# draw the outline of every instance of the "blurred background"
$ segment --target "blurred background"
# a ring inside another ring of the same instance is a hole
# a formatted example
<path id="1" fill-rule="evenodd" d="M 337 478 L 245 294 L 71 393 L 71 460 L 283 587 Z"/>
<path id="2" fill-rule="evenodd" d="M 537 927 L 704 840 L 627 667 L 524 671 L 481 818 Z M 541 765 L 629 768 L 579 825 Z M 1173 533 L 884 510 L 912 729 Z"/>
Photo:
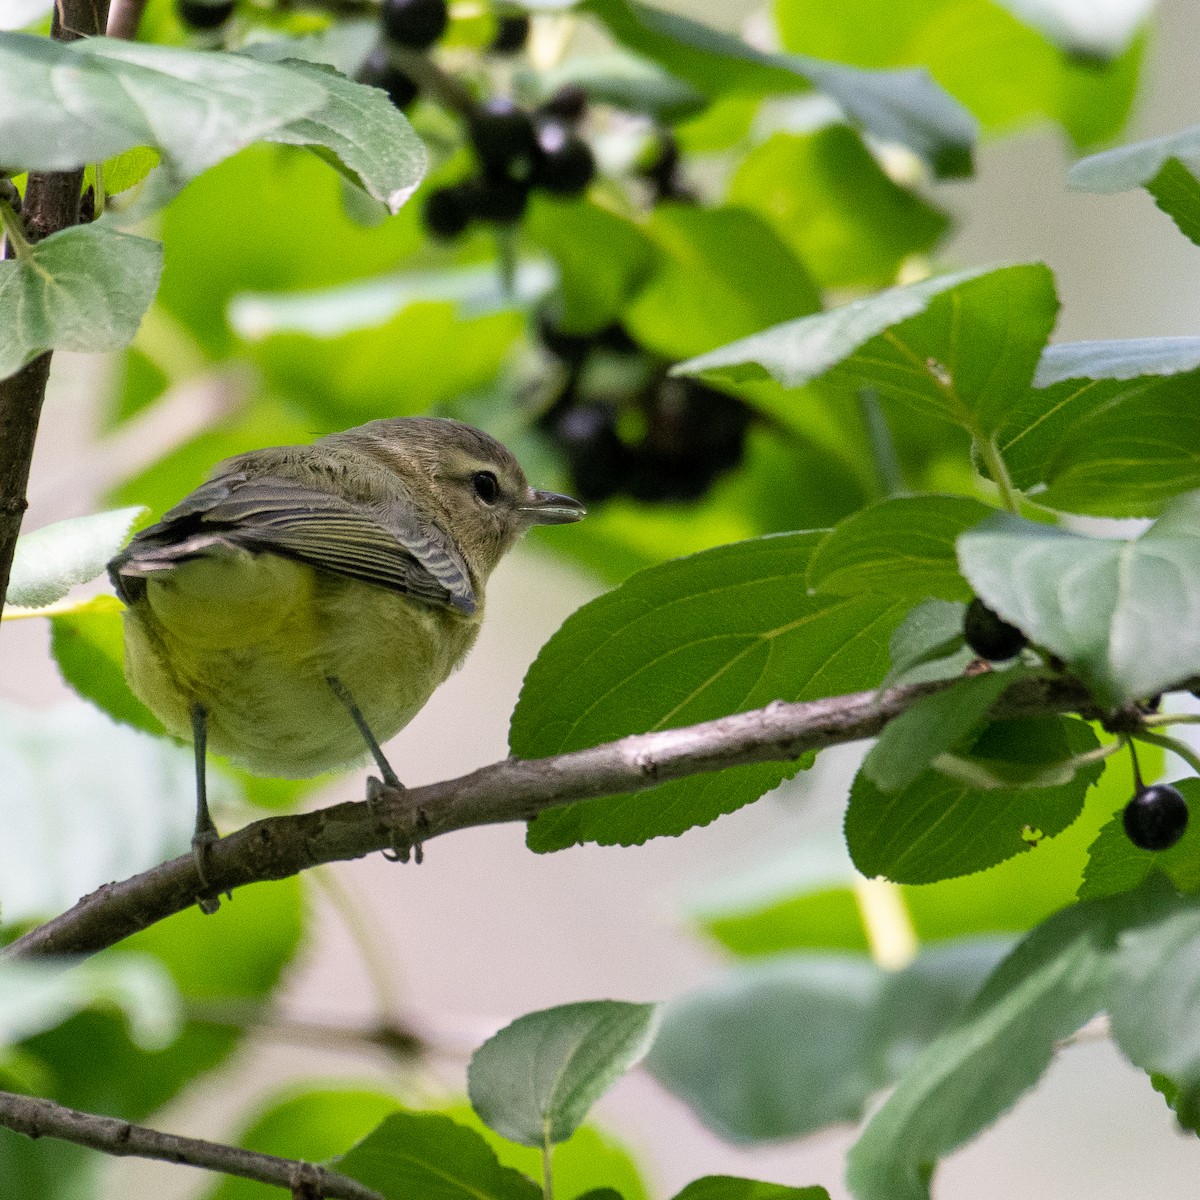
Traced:
<path id="1" fill-rule="evenodd" d="M 727 957 L 689 918 L 714 892 L 761 863 L 836 829 L 858 755 L 841 751 L 823 755 L 815 770 L 714 825 L 632 849 L 576 848 L 542 857 L 527 851 L 521 826 L 472 830 L 435 841 L 419 867 L 371 860 L 336 866 L 323 882 L 306 881 L 305 896 L 314 916 L 310 934 L 287 978 L 284 1011 L 295 1024 L 354 1029 L 378 1018 L 381 992 L 435 1049 L 414 1073 L 400 1078 L 386 1056 L 365 1047 L 263 1033 L 250 1036 L 232 1058 L 155 1118 L 158 1125 L 199 1136 L 230 1137 L 239 1119 L 292 1080 L 322 1078 L 399 1088 L 406 1097 L 438 1098 L 462 1091 L 466 1058 L 483 1037 L 520 1013 L 566 1001 L 606 997 L 646 1001 L 674 996 L 718 975 Z M 1056 341 L 1196 333 L 1200 304 L 1200 254 L 1141 191 L 1102 197 L 1066 191 L 1065 174 L 1073 154 L 1061 131 L 1044 124 L 981 146 L 975 178 L 933 186 L 931 194 L 958 222 L 938 266 L 1044 261 L 1054 269 L 1063 306 Z M 1200 1168 L 1200 1142 L 1180 1134 L 1161 1099 L 1106 1041 L 1096 1040 L 1064 1050 L 1038 1089 L 989 1132 L 946 1162 L 936 1180 L 940 1200 L 1043 1196 L 1192 1198 Z M 505 756 L 508 720 L 528 664 L 566 616 L 601 589 L 601 582 L 531 540 L 502 565 L 490 586 L 488 622 L 470 660 L 387 750 L 406 784 L 453 777 Z M 237 377 L 206 378 L 115 433 L 103 416 L 115 366 L 103 360 L 58 354 L 34 465 L 26 529 L 95 509 L 134 455 L 146 464 L 193 434 L 242 384 Z M 842 1200 L 842 1161 L 854 1129 L 769 1147 L 737 1148 L 718 1139 L 647 1075 L 635 1070 L 600 1103 L 596 1121 L 631 1151 L 653 1196 L 666 1196 L 702 1173 L 743 1174 L 795 1184 L 821 1183 Z M 1191 0 L 1161 0 L 1151 34 L 1144 75 L 1125 142 L 1177 130 L 1197 121 L 1195 64 L 1200 57 L 1200 14 Z M 28 710 L 79 707 L 50 655 L 48 624 L 29 619 L 0 627 L 0 696 Z M 132 1161 L 112 1166 L 105 1196 L 191 1197 L 211 1186 L 200 1174 Z M 688 4 L 687 11 L 732 29 L 751 17 L 750 6 Z M 364 772 L 331 781 L 305 803 L 326 803 L 362 796 Z M 187 837 L 191 800 L 185 771 L 175 794 L 161 799 L 179 811 L 171 838 Z M 217 817 L 227 827 L 245 814 L 231 807 Z M 233 906 L 255 904 L 254 896 L 237 894 Z M 337 250 L 314 243 L 314 255 Z"/>

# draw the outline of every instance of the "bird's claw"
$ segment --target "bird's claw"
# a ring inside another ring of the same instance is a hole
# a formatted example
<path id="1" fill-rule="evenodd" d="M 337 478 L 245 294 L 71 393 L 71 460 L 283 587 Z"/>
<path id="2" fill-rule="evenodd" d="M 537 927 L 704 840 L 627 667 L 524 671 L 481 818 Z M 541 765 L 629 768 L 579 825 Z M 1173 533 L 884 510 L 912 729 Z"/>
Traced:
<path id="1" fill-rule="evenodd" d="M 385 822 L 377 811 L 379 801 L 402 799 L 408 791 L 398 780 L 385 781 L 373 776 L 368 776 L 366 791 L 366 802 L 380 828 L 386 828 L 393 837 L 392 845 L 381 852 L 386 861 L 408 863 L 410 859 L 419 865 L 423 860 L 423 853 L 421 833 L 428 828 L 428 819 L 422 809 L 409 810 L 406 814 L 411 825 L 411 835 L 405 836 L 407 829 L 402 832 L 396 830 L 394 821 Z"/>

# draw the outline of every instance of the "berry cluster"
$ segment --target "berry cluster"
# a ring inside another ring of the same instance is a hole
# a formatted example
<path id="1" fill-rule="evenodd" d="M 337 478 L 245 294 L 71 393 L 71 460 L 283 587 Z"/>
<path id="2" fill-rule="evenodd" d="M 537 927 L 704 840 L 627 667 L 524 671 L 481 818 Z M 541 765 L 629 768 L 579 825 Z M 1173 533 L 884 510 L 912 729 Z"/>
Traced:
<path id="1" fill-rule="evenodd" d="M 567 383 L 543 419 L 543 426 L 565 455 L 574 493 L 586 502 L 594 503 L 622 494 L 647 503 L 695 501 L 703 497 L 718 476 L 741 463 L 752 413 L 739 399 L 694 380 L 670 377 L 662 363 L 652 363 L 619 323 L 588 337 L 568 334 L 542 318 L 538 327 L 542 343 L 568 367 Z M 649 376 L 633 395 L 614 403 L 612 399 L 580 398 L 578 386 L 583 367 L 594 353 L 645 358 Z"/>
<path id="2" fill-rule="evenodd" d="M 468 121 L 471 142 L 479 168 L 477 176 L 430 192 L 423 213 L 426 226 L 433 235 L 447 240 L 460 236 L 475 219 L 503 225 L 517 223 L 525 212 L 531 190 L 537 189 L 561 196 L 577 195 L 587 187 L 596 172 L 593 152 L 575 128 L 586 113 L 586 94 L 576 87 L 565 87 L 531 113 L 505 97 L 495 97 L 477 106 Z"/>

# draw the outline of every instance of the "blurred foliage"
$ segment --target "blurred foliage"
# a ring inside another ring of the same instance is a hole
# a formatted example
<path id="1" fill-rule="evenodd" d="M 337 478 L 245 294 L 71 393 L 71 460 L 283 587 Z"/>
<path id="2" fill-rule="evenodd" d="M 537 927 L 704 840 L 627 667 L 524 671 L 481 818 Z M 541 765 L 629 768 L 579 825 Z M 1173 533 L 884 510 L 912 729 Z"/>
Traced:
<path id="1" fill-rule="evenodd" d="M 925 1198 L 936 1158 L 975 1133 L 1038 1079 L 1057 1041 L 1106 1008 L 1123 1052 L 1154 1077 L 1185 1127 L 1197 1128 L 1195 898 L 1200 872 L 1196 826 L 1162 853 L 1132 844 L 1119 810 L 1165 766 L 1162 743 L 1141 743 L 1137 778 L 1121 741 L 1200 670 L 1200 538 L 1197 338 L 1048 346 L 1059 307 L 1052 274 L 1041 264 L 937 272 L 953 222 L 938 180 L 969 173 L 976 142 L 1049 120 L 1078 148 L 1111 142 L 1126 123 L 1147 38 L 1143 0 L 1120 0 L 1109 19 L 1049 0 L 777 0 L 747 38 L 632 0 L 542 0 L 456 12 L 415 82 L 411 53 L 344 8 L 239 3 L 203 31 L 186 5 L 149 0 L 135 46 L 98 40 L 45 50 L 44 29 L 0 40 L 0 140 L 20 193 L 25 170 L 85 164 L 104 218 L 26 246 L 13 192 L 0 192 L 10 256 L 1 263 L 0 371 L 51 347 L 118 351 L 101 400 L 109 502 L 162 514 L 225 457 L 395 415 L 448 414 L 488 429 L 514 449 L 538 484 L 580 494 L 589 519 L 541 538 L 542 548 L 616 587 L 568 619 L 530 669 L 510 730 L 514 754 L 547 755 L 762 707 L 917 681 L 958 681 L 890 724 L 855 780 L 837 837 L 805 837 L 690 905 L 696 927 L 741 961 L 709 988 L 669 1003 L 650 1069 L 714 1128 L 739 1141 L 791 1136 L 862 1117 L 882 1088 L 896 1086 L 850 1157 L 854 1195 Z M 4 717 L 0 898 L 10 938 L 93 887 L 186 849 L 191 763 L 126 685 L 119 602 L 70 590 L 98 573 L 129 525 L 119 511 L 24 538 L 13 598 L 52 623 L 52 651 L 65 681 L 95 707 Z M 396 1088 L 303 1081 L 241 1119 L 244 1145 L 297 1158 L 330 1160 L 387 1196 L 537 1197 L 545 1142 L 560 1196 L 644 1200 L 647 1189 L 627 1152 L 583 1122 L 596 1098 L 650 1046 L 655 1007 L 601 1000 L 529 1013 L 485 1045 L 471 1067 L 473 1110 L 410 1111 L 412 1058 L 394 1058 Z M 273 1007 L 311 921 L 299 881 L 244 888 L 213 917 L 183 912 L 96 959 L 97 976 L 0 977 L 5 1085 L 138 1122 L 212 1078 Z M 534 850 L 677 835 L 753 801 L 813 762 L 813 752 L 548 810 L 529 825 Z M 1193 241 L 1200 226 L 1195 129 L 1080 161 L 1070 184 L 1103 193 L 1141 186 Z M 0 1175 L 27 1200 L 93 1200 L 103 1194 L 97 1155 L 0 1130 Z M 987 710 L 1012 678 L 1053 689 L 1064 673 L 1122 712 L 1106 726 L 1063 717 L 996 721 Z M 214 802 L 288 809 L 320 781 L 263 781 L 222 765 L 213 774 Z M 1006 668 L 982 663 L 962 615 L 976 594 L 1029 643 Z M 825 1192 L 710 1175 L 683 1189 L 689 1200 L 815 1200 Z M 82 122 L 46 83 L 49 62 L 70 67 L 95 120 Z M 1158 518 L 1141 537 L 1099 537 L 1091 516 Z M 529 48 L 493 52 L 518 7 L 534 13 Z M 517 101 L 514 149 L 498 152 L 497 97 Z M 130 1016 L 133 993 L 161 1017 L 157 1043 Z M 215 1183 L 212 1200 L 266 1195 L 260 1184 Z M 584 54 L 565 52 L 580 24 L 593 35 Z"/>

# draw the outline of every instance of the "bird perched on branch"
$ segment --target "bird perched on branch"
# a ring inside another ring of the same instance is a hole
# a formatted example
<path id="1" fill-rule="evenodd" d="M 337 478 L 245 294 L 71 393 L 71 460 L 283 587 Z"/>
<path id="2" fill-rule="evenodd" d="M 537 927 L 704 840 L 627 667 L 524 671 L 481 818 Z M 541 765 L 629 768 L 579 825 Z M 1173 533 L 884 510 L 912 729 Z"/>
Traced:
<path id="1" fill-rule="evenodd" d="M 483 616 L 485 582 L 502 556 L 531 525 L 576 522 L 585 509 L 568 496 L 533 489 L 510 451 L 478 429 L 444 418 L 381 419 L 303 446 L 273 447 L 223 461 L 208 480 L 133 540 L 109 565 L 110 576 L 125 605 L 126 672 L 131 688 L 171 733 L 195 742 L 197 811 L 193 849 L 203 879 L 206 848 L 218 836 L 208 811 L 205 789 L 206 747 L 264 776 L 305 777 L 374 757 L 387 786 L 401 787 L 379 746 L 409 722 L 471 649 Z"/>

